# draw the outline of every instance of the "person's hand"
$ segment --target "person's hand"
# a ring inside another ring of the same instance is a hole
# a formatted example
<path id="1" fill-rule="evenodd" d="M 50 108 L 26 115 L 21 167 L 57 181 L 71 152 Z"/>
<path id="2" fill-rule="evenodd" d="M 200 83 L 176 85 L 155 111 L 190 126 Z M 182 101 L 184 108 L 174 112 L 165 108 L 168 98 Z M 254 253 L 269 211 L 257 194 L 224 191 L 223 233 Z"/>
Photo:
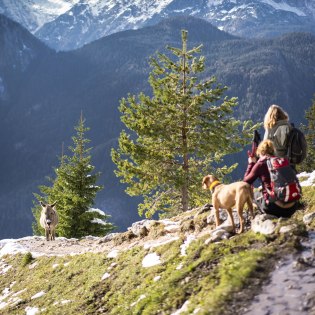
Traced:
<path id="1" fill-rule="evenodd" d="M 256 163 L 257 162 L 257 158 L 255 157 L 249 157 L 248 160 L 249 165 L 251 163 Z"/>

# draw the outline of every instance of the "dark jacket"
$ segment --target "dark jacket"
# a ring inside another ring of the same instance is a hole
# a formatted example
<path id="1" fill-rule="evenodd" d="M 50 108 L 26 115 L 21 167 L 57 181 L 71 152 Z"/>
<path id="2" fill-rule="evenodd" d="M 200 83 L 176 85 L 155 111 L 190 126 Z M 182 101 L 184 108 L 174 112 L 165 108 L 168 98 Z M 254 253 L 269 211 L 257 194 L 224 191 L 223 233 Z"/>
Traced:
<path id="1" fill-rule="evenodd" d="M 243 181 L 244 181 L 252 185 L 257 178 L 261 180 L 263 192 L 264 199 L 267 200 L 268 198 L 268 194 L 266 189 L 271 190 L 271 182 L 270 175 L 267 164 L 267 156 L 264 156 L 259 159 L 256 163 L 253 162 L 249 164 L 245 173 Z"/>

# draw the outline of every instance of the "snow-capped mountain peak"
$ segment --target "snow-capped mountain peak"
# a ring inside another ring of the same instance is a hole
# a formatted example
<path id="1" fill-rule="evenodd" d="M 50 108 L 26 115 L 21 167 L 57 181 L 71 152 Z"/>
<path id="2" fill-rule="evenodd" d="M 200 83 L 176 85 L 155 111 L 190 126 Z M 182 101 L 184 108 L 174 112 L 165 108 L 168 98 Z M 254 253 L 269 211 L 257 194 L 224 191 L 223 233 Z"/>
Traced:
<path id="1" fill-rule="evenodd" d="M 80 1 L 78 0 L 26 0 L 22 1 L 18 0 L 3 0 L 0 4 L 0 13 L 5 15 L 10 18 L 18 22 L 33 33 L 45 24 L 51 22 L 59 16 L 65 13 L 69 10 L 76 4 Z"/>
<path id="2" fill-rule="evenodd" d="M 229 32 L 236 35 L 256 37 L 273 36 L 292 31 L 315 31 L 315 0 L 198 0 L 194 1 L 188 0 L 163 0 L 159 1 L 147 0 L 42 0 L 26 0 L 22 2 L 18 0 L 3 0 L 0 4 L 0 12 L 17 21 L 50 46 L 60 50 L 74 49 L 99 38 L 113 33 L 129 29 L 136 29 L 148 25 L 154 24 L 165 18 L 181 15 L 189 15 L 207 20 L 222 30 Z"/>

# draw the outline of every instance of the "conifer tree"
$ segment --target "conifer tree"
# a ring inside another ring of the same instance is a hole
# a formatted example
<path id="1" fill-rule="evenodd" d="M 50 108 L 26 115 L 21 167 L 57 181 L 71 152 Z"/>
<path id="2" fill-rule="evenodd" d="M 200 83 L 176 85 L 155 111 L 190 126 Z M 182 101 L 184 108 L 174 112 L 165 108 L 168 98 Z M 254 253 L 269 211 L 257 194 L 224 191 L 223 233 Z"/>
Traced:
<path id="1" fill-rule="evenodd" d="M 315 169 L 315 98 L 314 98 L 311 106 L 306 112 L 305 117 L 307 121 L 307 125 L 303 128 L 305 133 L 305 137 L 307 142 L 308 147 L 307 148 L 307 155 L 301 166 L 300 165 L 299 170 L 310 172 L 314 171 Z"/>
<path id="2" fill-rule="evenodd" d="M 102 236 L 108 233 L 114 228 L 112 224 L 105 221 L 110 217 L 98 209 L 92 209 L 97 192 L 104 188 L 101 186 L 97 186 L 96 183 L 101 173 L 93 173 L 95 167 L 91 165 L 91 156 L 90 154 L 91 148 L 86 147 L 90 140 L 85 137 L 85 133 L 90 129 L 84 126 L 85 121 L 81 115 L 78 125 L 75 127 L 76 135 L 72 137 L 73 145 L 69 147 L 72 156 L 62 155 L 61 160 L 60 167 L 55 169 L 56 180 L 50 179 L 52 186 L 40 186 L 39 188 L 42 195 L 34 195 L 38 201 L 45 199 L 49 202 L 57 201 L 57 209 L 59 216 L 59 223 L 56 230 L 59 236 L 70 237 L 80 237 L 88 235 Z M 36 207 L 32 210 L 35 215 L 36 221 L 32 228 L 36 234 L 39 229 L 39 219 L 40 207 Z"/>
<path id="3" fill-rule="evenodd" d="M 201 181 L 203 176 L 209 173 L 215 174 L 221 178 L 232 171 L 238 164 L 227 166 L 222 164 L 223 157 L 240 150 L 250 138 L 250 134 L 256 126 L 251 126 L 250 122 L 241 123 L 233 117 L 233 108 L 237 105 L 236 98 L 222 97 L 227 88 L 217 84 L 215 78 L 201 78 L 205 65 L 205 61 L 203 56 L 196 57 L 202 46 L 187 50 L 187 31 L 182 31 L 182 48 L 168 47 L 172 57 L 159 53 L 156 58 L 151 59 L 152 71 L 148 79 L 153 91 L 153 98 L 142 93 L 137 96 L 131 95 L 121 100 L 119 109 L 121 113 L 121 120 L 128 129 L 121 132 L 117 149 L 112 149 L 112 159 L 117 167 L 116 173 L 127 186 L 126 192 L 132 196 L 143 196 L 143 201 L 138 208 L 140 215 L 145 214 L 148 218 L 158 211 L 185 211 L 207 200 L 201 190 Z"/>

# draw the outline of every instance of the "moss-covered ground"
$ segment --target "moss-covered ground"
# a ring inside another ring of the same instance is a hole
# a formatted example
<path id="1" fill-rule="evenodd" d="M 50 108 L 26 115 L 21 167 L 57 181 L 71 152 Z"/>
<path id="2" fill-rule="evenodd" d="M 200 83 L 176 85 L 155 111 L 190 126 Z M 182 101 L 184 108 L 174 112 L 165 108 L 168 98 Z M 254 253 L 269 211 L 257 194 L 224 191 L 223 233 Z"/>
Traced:
<path id="1" fill-rule="evenodd" d="M 288 221 L 297 223 L 298 228 L 290 233 L 266 237 L 249 231 L 218 243 L 206 244 L 207 235 L 193 241 L 188 248 L 185 257 L 181 255 L 182 238 L 170 243 L 149 249 L 139 246 L 120 252 L 116 258 L 107 258 L 107 253 L 87 254 L 58 257 L 32 257 L 31 253 L 5 256 L 0 259 L 0 265 L 9 267 L 0 276 L 0 314 L 26 314 L 25 310 L 31 308 L 38 309 L 38 314 L 123 314 L 171 314 L 182 307 L 187 300 L 185 314 L 239 314 L 240 303 L 247 303 L 259 289 L 280 256 L 288 251 L 297 250 L 299 243 L 299 237 L 305 233 L 305 226 L 301 223 L 303 214 L 315 211 L 315 199 L 314 188 L 308 186 L 304 191 L 304 210 L 300 210 Z M 156 253 L 160 258 L 161 263 L 150 267 L 143 267 L 142 262 L 145 256 L 150 253 Z M 226 304 L 235 306 L 227 308 Z"/>

